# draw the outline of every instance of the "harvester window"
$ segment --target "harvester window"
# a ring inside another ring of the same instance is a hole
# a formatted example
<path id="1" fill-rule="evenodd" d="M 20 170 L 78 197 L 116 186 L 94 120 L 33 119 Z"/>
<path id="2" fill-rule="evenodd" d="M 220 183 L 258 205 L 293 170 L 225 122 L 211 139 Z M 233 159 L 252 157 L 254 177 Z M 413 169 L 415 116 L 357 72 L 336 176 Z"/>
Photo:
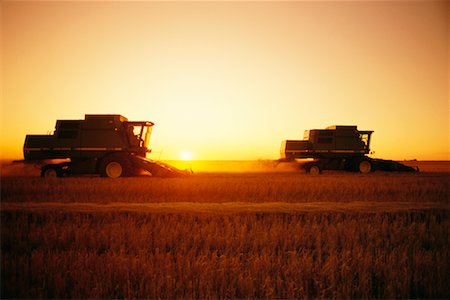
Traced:
<path id="1" fill-rule="evenodd" d="M 360 134 L 360 139 L 362 142 L 364 146 L 364 148 L 368 148 L 369 134 Z"/>
<path id="2" fill-rule="evenodd" d="M 127 128 L 127 130 L 129 138 L 130 143 L 134 146 L 138 146 L 139 144 L 139 136 L 137 132 L 136 131 L 135 127 L 131 125 L 128 125 Z"/>
<path id="3" fill-rule="evenodd" d="M 310 132 L 309 130 L 305 130 L 304 133 L 303 139 L 305 140 L 309 140 Z"/>
<path id="4" fill-rule="evenodd" d="M 128 139 L 131 145 L 140 147 L 144 148 L 148 148 L 148 145 L 150 137 L 151 129 L 153 125 L 153 123 L 149 122 L 126 122 L 124 125 L 126 130 Z"/>

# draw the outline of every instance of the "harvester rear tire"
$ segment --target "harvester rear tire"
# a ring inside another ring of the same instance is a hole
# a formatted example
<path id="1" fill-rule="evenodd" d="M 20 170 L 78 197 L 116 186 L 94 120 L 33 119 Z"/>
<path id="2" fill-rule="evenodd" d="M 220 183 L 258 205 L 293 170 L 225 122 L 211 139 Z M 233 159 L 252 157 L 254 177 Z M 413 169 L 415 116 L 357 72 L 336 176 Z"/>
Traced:
<path id="1" fill-rule="evenodd" d="M 111 154 L 106 157 L 101 161 L 100 168 L 100 173 L 102 177 L 115 178 L 133 176 L 133 168 L 132 164 L 130 160 L 126 154 Z"/>

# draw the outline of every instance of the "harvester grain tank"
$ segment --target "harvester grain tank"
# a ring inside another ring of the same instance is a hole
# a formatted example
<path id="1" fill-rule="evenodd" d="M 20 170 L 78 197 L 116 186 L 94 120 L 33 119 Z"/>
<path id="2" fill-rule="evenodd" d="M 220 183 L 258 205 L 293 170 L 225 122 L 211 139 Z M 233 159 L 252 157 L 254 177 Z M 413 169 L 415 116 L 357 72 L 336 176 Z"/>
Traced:
<path id="1" fill-rule="evenodd" d="M 57 120 L 54 133 L 49 135 L 27 135 L 24 144 L 24 161 L 41 164 L 41 177 L 58 177 L 69 174 L 98 174 L 102 176 L 112 178 L 134 176 L 141 170 L 146 170 L 154 176 L 171 176 L 182 175 L 186 173 L 164 163 L 146 158 L 146 153 L 150 153 L 149 142 L 151 133 L 154 123 L 149 121 L 130 121 L 122 115 L 91 115 L 87 114 L 84 120 Z M 45 163 L 56 159 L 66 159 L 61 163 Z"/>
<path id="2" fill-rule="evenodd" d="M 305 131 L 303 140 L 286 140 L 282 142 L 280 153 L 281 157 L 280 161 L 294 161 L 300 159 L 311 159 L 308 161 L 300 163 L 300 166 L 305 169 L 307 173 L 317 174 L 325 170 L 344 170 L 364 173 L 368 173 L 375 170 L 394 171 L 417 171 L 416 169 L 391 160 L 375 159 L 366 156 L 371 153 L 370 146 L 371 136 L 374 131 L 364 130 L 358 130 L 356 126 L 348 126 L 334 125 L 323 129 L 314 129 Z"/>

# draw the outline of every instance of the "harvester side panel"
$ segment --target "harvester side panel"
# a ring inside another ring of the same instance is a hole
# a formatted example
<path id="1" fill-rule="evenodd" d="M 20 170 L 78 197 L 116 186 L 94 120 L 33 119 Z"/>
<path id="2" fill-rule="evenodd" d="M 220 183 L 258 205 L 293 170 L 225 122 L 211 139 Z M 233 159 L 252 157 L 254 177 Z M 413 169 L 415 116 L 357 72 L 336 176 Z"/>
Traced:
<path id="1" fill-rule="evenodd" d="M 103 130 L 96 129 L 92 130 L 87 130 L 82 132 L 81 137 L 81 151 L 87 151 L 86 154 L 89 154 L 89 151 L 109 151 L 113 150 L 118 151 L 125 150 L 128 146 L 127 142 L 124 138 L 124 136 L 121 132 L 112 130 Z"/>
<path id="2" fill-rule="evenodd" d="M 311 130 L 309 136 L 309 140 L 312 144 L 312 149 L 315 150 L 331 150 L 335 149 L 335 142 L 334 131 L 332 130 Z"/>
<path id="3" fill-rule="evenodd" d="M 281 154 L 281 158 L 284 159 L 291 160 L 297 158 L 315 158 L 313 159 L 325 158 L 329 159 L 336 158 L 349 158 L 359 156 L 363 156 L 370 152 L 369 147 L 371 131 L 358 131 L 356 126 L 344 126 L 330 126 L 325 129 L 314 129 L 305 131 L 304 140 L 287 140 L 282 143 Z"/>
<path id="4" fill-rule="evenodd" d="M 79 143 L 79 139 L 64 138 L 64 137 L 59 138 L 54 135 L 27 135 L 25 140 L 24 149 L 24 156 L 25 160 L 39 160 L 48 159 L 78 157 L 80 156 Z"/>
<path id="5" fill-rule="evenodd" d="M 122 151 L 129 147 L 123 124 L 128 119 L 119 115 L 86 115 L 85 119 L 82 123 L 81 140 L 81 150 L 84 151 L 83 156 L 88 157 L 99 157 L 100 152 L 103 151 L 102 157 L 105 153 L 105 151 Z"/>
<path id="6" fill-rule="evenodd" d="M 37 160 L 59 158 L 100 158 L 111 152 L 122 151 L 128 151 L 130 147 L 128 141 L 123 123 L 128 119 L 119 115 L 86 115 L 84 120 L 57 120 L 54 135 L 27 135 L 24 146 L 24 156 L 25 160 Z"/>

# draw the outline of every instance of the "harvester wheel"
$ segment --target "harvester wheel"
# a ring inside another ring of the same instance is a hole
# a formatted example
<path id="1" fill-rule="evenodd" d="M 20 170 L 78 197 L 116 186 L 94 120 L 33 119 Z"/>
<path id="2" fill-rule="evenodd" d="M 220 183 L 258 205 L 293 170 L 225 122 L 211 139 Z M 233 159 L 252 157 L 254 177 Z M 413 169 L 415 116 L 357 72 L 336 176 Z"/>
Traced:
<path id="1" fill-rule="evenodd" d="M 47 165 L 41 168 L 41 177 L 49 179 L 59 177 L 61 177 L 61 170 L 55 165 Z"/>
<path id="2" fill-rule="evenodd" d="M 358 165 L 358 171 L 364 174 L 370 173 L 372 170 L 372 165 L 370 161 L 366 160 L 361 160 Z"/>
<path id="3" fill-rule="evenodd" d="M 100 170 L 101 176 L 104 177 L 114 178 L 132 176 L 132 165 L 130 160 L 125 155 L 119 154 L 113 154 L 106 157 L 101 161 Z"/>
<path id="4" fill-rule="evenodd" d="M 307 170 L 308 173 L 312 175 L 319 175 L 321 173 L 321 169 L 320 169 L 319 165 L 314 164 L 314 165 L 309 166 L 309 168 Z"/>

